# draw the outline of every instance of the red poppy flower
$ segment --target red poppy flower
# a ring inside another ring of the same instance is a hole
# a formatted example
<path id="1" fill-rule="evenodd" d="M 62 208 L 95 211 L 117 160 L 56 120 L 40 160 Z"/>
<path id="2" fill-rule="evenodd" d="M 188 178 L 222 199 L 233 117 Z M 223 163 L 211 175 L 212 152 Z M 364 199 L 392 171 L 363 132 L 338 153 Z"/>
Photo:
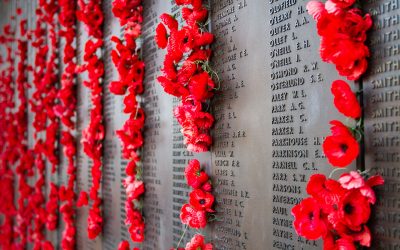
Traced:
<path id="1" fill-rule="evenodd" d="M 338 110 L 340 112 L 346 116 L 351 117 L 355 119 L 358 119 L 361 115 L 361 108 L 358 101 L 356 96 L 352 91 L 349 85 L 344 81 L 340 80 L 337 80 L 333 82 L 331 87 L 331 91 L 335 98 L 334 99 L 334 104 L 335 106 Z"/>
<path id="2" fill-rule="evenodd" d="M 351 229 L 356 231 L 360 230 L 362 225 L 366 223 L 369 220 L 371 211 L 369 202 L 365 196 L 363 196 L 359 190 L 355 189 L 356 190 L 351 190 L 347 192 L 347 194 L 342 197 L 338 204 L 338 213 L 340 220 L 340 222 L 347 226 Z"/>
<path id="3" fill-rule="evenodd" d="M 130 201 L 126 201 L 125 206 L 126 216 L 125 223 L 128 225 L 139 224 L 143 223 L 143 219 L 142 215 L 135 207 L 134 203 Z"/>
<path id="4" fill-rule="evenodd" d="M 208 134 L 202 133 L 198 133 L 197 129 L 192 129 L 196 127 L 186 127 L 184 126 L 182 130 L 183 135 L 185 136 L 185 140 L 184 141 L 187 146 L 187 150 L 191 152 L 199 153 L 208 151 L 212 143 L 212 139 L 210 135 Z"/>
<path id="5" fill-rule="evenodd" d="M 212 250 L 213 248 L 212 244 L 210 243 L 206 243 L 204 242 L 204 238 L 202 235 L 196 234 L 191 240 L 191 241 L 187 243 L 185 250 Z"/>
<path id="6" fill-rule="evenodd" d="M 157 44 L 159 48 L 165 49 L 167 47 L 168 41 L 168 36 L 167 31 L 165 27 L 162 23 L 159 23 L 156 28 L 156 33 L 155 38 L 156 44 Z"/>
<path id="7" fill-rule="evenodd" d="M 137 199 L 139 197 L 144 193 L 144 183 L 141 181 L 134 180 L 136 179 L 135 178 L 131 176 L 127 176 L 129 177 L 126 177 L 123 183 L 124 186 L 126 190 L 126 194 L 127 194 L 129 200 Z"/>
<path id="8" fill-rule="evenodd" d="M 145 227 L 144 223 L 141 223 L 137 225 L 133 224 L 129 227 L 129 231 L 131 236 L 131 239 L 135 242 L 143 242 L 144 238 L 144 233 Z"/>
<path id="9" fill-rule="evenodd" d="M 340 75 L 347 77 L 348 80 L 358 80 L 360 77 L 366 70 L 368 66 L 367 58 L 370 54 L 368 47 L 362 43 L 358 42 L 354 42 L 350 40 L 346 39 L 330 38 L 322 37 L 321 42 L 321 46 L 320 50 L 322 61 L 329 62 L 335 64 L 336 68 Z"/>
<path id="10" fill-rule="evenodd" d="M 169 31 L 176 31 L 178 28 L 178 23 L 176 19 L 170 15 L 166 13 L 163 13 L 160 17 L 161 21 L 171 30 Z"/>
<path id="11" fill-rule="evenodd" d="M 185 175 L 187 182 L 188 185 L 193 188 L 196 189 L 200 188 L 202 184 L 204 184 L 208 179 L 209 178 L 207 174 L 203 171 L 201 171 L 200 166 L 200 162 L 196 159 L 194 159 L 190 161 L 189 162 L 185 169 Z"/>
<path id="12" fill-rule="evenodd" d="M 201 189 L 206 192 L 211 192 L 212 190 L 212 183 L 211 185 L 210 181 L 205 182 L 202 186 Z"/>
<path id="13" fill-rule="evenodd" d="M 184 7 L 183 9 L 182 7 L 182 16 L 183 18 L 189 26 L 193 26 L 197 24 L 198 23 L 202 23 L 206 21 L 208 17 L 208 10 L 205 8 L 195 10 L 188 8 Z"/>
<path id="14" fill-rule="evenodd" d="M 81 193 L 80 191 L 79 197 L 77 202 L 77 206 L 80 207 L 88 205 L 88 195 L 87 193 L 82 191 Z"/>
<path id="15" fill-rule="evenodd" d="M 202 72 L 202 73 L 194 75 L 190 80 L 189 85 L 189 89 L 191 94 L 197 102 L 198 101 L 203 102 L 212 97 L 213 95 L 212 89 L 213 90 L 215 86 L 214 82 L 211 78 L 208 73 L 204 72 Z"/>
<path id="16" fill-rule="evenodd" d="M 339 179 L 339 181 L 343 187 L 349 190 L 352 189 L 359 189 L 362 195 L 367 198 L 370 203 L 373 204 L 375 203 L 376 199 L 375 193 L 372 187 L 377 185 L 381 185 L 385 182 L 381 176 L 374 176 L 370 177 L 367 181 L 364 181 L 364 179 L 358 172 L 352 171 L 350 173 L 346 173 L 341 175 Z"/>
<path id="17" fill-rule="evenodd" d="M 94 239 L 101 233 L 102 229 L 103 220 L 101 216 L 101 213 L 99 208 L 93 207 L 93 208 L 89 210 L 88 223 L 88 235 L 89 239 Z"/>
<path id="18" fill-rule="evenodd" d="M 310 178 L 309 182 L 307 184 L 306 190 L 308 194 L 309 194 L 318 201 L 323 208 L 328 212 L 332 211 L 334 205 L 338 203 L 340 199 L 347 191 L 341 186 L 339 182 L 331 179 L 327 179 L 325 175 L 319 174 L 313 174 Z"/>
<path id="19" fill-rule="evenodd" d="M 344 125 L 338 121 L 332 121 L 331 124 L 332 125 L 331 130 L 333 135 L 326 138 L 323 144 L 323 149 L 324 153 L 328 159 L 331 164 L 336 167 L 344 167 L 348 165 L 355 160 L 359 153 L 359 145 L 358 143 L 351 134 L 350 131 L 346 130 Z"/>
<path id="20" fill-rule="evenodd" d="M 311 240 L 315 240 L 326 235 L 327 231 L 327 227 L 322 217 L 321 208 L 318 202 L 313 198 L 306 198 L 299 204 L 292 208 L 292 214 L 295 218 L 293 225 L 297 233 L 302 236 L 306 238 Z"/>
<path id="21" fill-rule="evenodd" d="M 189 202 L 191 206 L 197 210 L 204 210 L 208 212 L 213 212 L 212 208 L 214 201 L 214 196 L 211 194 L 200 189 L 194 189 L 190 194 L 190 198 Z"/>
<path id="22" fill-rule="evenodd" d="M 356 246 L 354 245 L 354 241 L 350 238 L 341 238 L 336 235 L 331 234 L 333 233 L 328 233 L 328 234 L 323 240 L 324 245 L 323 248 L 325 250 L 357 250 Z"/>
<path id="23" fill-rule="evenodd" d="M 188 227 L 199 229 L 199 228 L 203 228 L 205 227 L 207 223 L 206 212 L 201 210 L 197 210 L 190 205 L 188 204 L 184 204 L 181 210 L 180 218 L 183 224 L 186 224 L 190 226 Z"/>
<path id="24" fill-rule="evenodd" d="M 126 167 L 125 171 L 128 176 L 134 176 L 136 173 L 136 162 L 135 160 L 131 160 Z"/>
<path id="25" fill-rule="evenodd" d="M 165 92 L 174 96 L 178 97 L 187 96 L 189 93 L 189 91 L 182 85 L 178 83 L 167 79 L 166 77 L 161 76 L 157 78 L 158 81 L 164 89 Z"/>
<path id="26" fill-rule="evenodd" d="M 118 250 L 130 250 L 130 245 L 128 241 L 123 241 L 121 242 L 120 242 L 118 246 Z"/>
<path id="27" fill-rule="evenodd" d="M 121 81 L 112 81 L 109 86 L 109 91 L 114 94 L 117 95 L 124 95 L 126 92 L 128 86 L 127 86 L 125 82 Z"/>
<path id="28" fill-rule="evenodd" d="M 372 26 L 372 21 L 371 17 L 368 13 L 363 17 L 361 10 L 355 8 L 348 11 L 344 11 L 339 14 L 329 14 L 325 11 L 321 10 L 313 10 L 316 12 L 321 14 L 321 18 L 317 20 L 317 27 L 319 35 L 325 38 L 331 39 L 336 38 L 347 39 L 353 42 L 365 42 L 366 38 L 366 33 Z M 310 6 L 316 6 L 316 4 Z"/>

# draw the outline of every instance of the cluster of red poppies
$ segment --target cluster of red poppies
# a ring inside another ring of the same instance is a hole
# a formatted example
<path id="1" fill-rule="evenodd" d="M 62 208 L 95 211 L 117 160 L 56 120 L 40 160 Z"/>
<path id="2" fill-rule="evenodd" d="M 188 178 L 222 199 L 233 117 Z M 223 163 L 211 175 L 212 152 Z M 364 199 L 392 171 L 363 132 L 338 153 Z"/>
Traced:
<path id="1" fill-rule="evenodd" d="M 102 143 L 104 138 L 104 134 L 102 96 L 102 78 L 104 74 L 104 65 L 102 59 L 98 55 L 103 45 L 102 35 L 103 37 L 102 26 L 104 18 L 101 8 L 101 1 L 94 0 L 90 0 L 85 3 L 83 0 L 79 0 L 76 15 L 78 20 L 84 23 L 90 37 L 85 46 L 83 59 L 85 64 L 78 67 L 77 72 L 87 71 L 89 78 L 82 83 L 91 90 L 91 100 L 92 108 L 90 111 L 90 118 L 89 123 L 83 132 L 81 142 L 85 153 L 93 161 L 93 165 L 91 169 L 92 181 L 92 185 L 90 189 L 89 197 L 93 201 L 92 206 L 89 211 L 87 230 L 89 239 L 94 239 L 102 232 L 103 220 L 101 210 L 101 205 L 102 201 L 99 195 L 100 184 L 102 176 Z M 82 193 L 80 197 L 84 197 L 87 195 Z"/>
<path id="2" fill-rule="evenodd" d="M 183 224 L 196 229 L 204 228 L 206 226 L 211 214 L 215 212 L 213 209 L 214 201 L 214 195 L 211 193 L 212 189 L 212 185 L 208 175 L 205 171 L 201 169 L 200 162 L 196 159 L 190 161 L 185 170 L 185 176 L 188 186 L 194 189 L 189 193 L 189 204 L 184 204 L 181 209 L 180 218 Z M 185 249 L 212 249 L 212 243 L 204 244 L 204 238 L 200 235 L 195 235 L 191 242 L 188 243 Z"/>
<path id="3" fill-rule="evenodd" d="M 45 225 L 48 230 L 55 230 L 57 226 L 58 216 L 58 189 L 56 184 L 51 182 L 51 190 L 46 205 L 43 192 L 45 185 L 45 156 L 52 165 L 52 174 L 56 173 L 56 166 L 58 165 L 57 148 L 57 140 L 59 125 L 59 120 L 54 109 L 57 102 L 58 88 L 57 89 L 58 79 L 57 65 L 58 55 L 58 37 L 56 31 L 57 24 L 55 18 L 58 8 L 58 2 L 54 0 L 50 1 L 39 1 L 36 11 L 36 28 L 33 32 L 34 36 L 33 46 L 36 50 L 35 61 L 35 68 L 33 71 L 35 91 L 31 100 L 31 108 L 35 115 L 33 123 L 35 130 L 35 138 L 36 140 L 34 148 L 35 165 L 37 168 L 39 177 L 35 185 L 31 203 L 35 204 L 33 211 L 34 231 L 31 236 L 36 248 L 47 246 L 52 248 L 52 244 L 46 240 L 43 231 Z M 45 132 L 45 140 L 39 139 L 39 134 Z"/>
<path id="4" fill-rule="evenodd" d="M 31 191 L 27 177 L 33 175 L 32 167 L 33 161 L 31 157 L 30 151 L 27 146 L 27 127 L 28 123 L 27 118 L 27 112 L 28 102 L 26 94 L 26 90 L 29 88 L 27 76 L 28 70 L 27 61 L 28 43 L 26 29 L 26 20 L 21 20 L 20 23 L 19 37 L 16 41 L 18 45 L 17 50 L 18 60 L 19 60 L 17 68 L 16 85 L 18 95 L 19 105 L 14 117 L 14 118 L 18 125 L 14 131 L 17 132 L 14 136 L 16 141 L 14 152 L 18 152 L 21 156 L 16 169 L 16 174 L 18 175 L 19 189 L 19 196 L 17 201 L 18 205 L 17 215 L 23 217 L 24 213 L 30 209 L 24 204 L 29 198 Z M 27 219 L 23 222 L 17 223 L 17 230 L 23 234 L 20 237 L 20 243 L 26 242 L 26 233 L 20 231 L 27 230 Z M 17 11 L 17 15 L 21 15 L 21 12 Z"/>
<path id="5" fill-rule="evenodd" d="M 14 217 L 18 212 L 19 214 L 24 210 L 18 209 L 14 205 L 14 184 L 15 176 L 12 168 L 18 160 L 18 151 L 23 147 L 17 136 L 21 136 L 19 132 L 24 129 L 24 125 L 17 122 L 15 114 L 12 111 L 16 104 L 14 98 L 14 87 L 12 75 L 14 71 L 13 51 L 12 51 L 15 34 L 10 25 L 6 25 L 0 37 L 0 44 L 8 54 L 6 58 L 0 57 L 1 62 L 4 66 L 0 72 L 0 161 L 0 187 L 2 191 L 0 198 L 0 213 L 3 219 L 0 228 L 0 248 L 5 249 L 11 249 L 15 235 L 13 233 L 13 226 L 18 230 L 23 230 L 21 222 L 14 226 Z M 27 198 L 19 186 L 19 197 Z M 21 241 L 26 241 L 26 233 L 20 235 Z M 25 183 L 24 175 L 22 172 L 18 178 Z M 20 130 L 15 125 L 22 126 Z M 22 53 L 20 51 L 20 59 L 22 59 Z M 19 93 L 18 98 L 22 97 Z M 18 84 L 18 87 L 22 85 Z"/>
<path id="6" fill-rule="evenodd" d="M 338 181 L 331 179 L 327 179 L 324 175 L 318 174 L 314 174 L 310 179 L 307 186 L 307 193 L 312 196 L 305 199 L 298 205 L 293 208 L 292 213 L 295 217 L 294 226 L 299 235 L 303 236 L 311 240 L 315 240 L 322 237 L 324 241 L 324 249 L 337 249 L 356 250 L 358 246 L 364 246 L 369 247 L 371 242 L 371 234 L 366 224 L 370 218 L 371 210 L 371 205 L 375 203 L 376 199 L 375 194 L 371 187 L 384 184 L 381 176 L 374 176 L 365 181 L 363 176 L 353 170 L 352 172 L 341 175 Z"/>
<path id="7" fill-rule="evenodd" d="M 75 237 L 76 231 L 74 223 L 75 209 L 75 203 L 76 195 L 74 190 L 76 177 L 76 168 L 74 160 L 76 152 L 76 141 L 73 132 L 75 128 L 76 107 L 77 103 L 76 94 L 76 84 L 75 80 L 76 72 L 76 51 L 74 47 L 74 41 L 76 34 L 76 17 L 75 13 L 76 9 L 76 2 L 68 0 L 59 0 L 59 22 L 62 28 L 59 32 L 59 36 L 64 39 L 63 58 L 64 68 L 61 75 L 61 87 L 58 94 L 58 98 L 60 102 L 55 108 L 57 114 L 65 127 L 61 134 L 61 138 L 60 142 L 63 147 L 63 153 L 68 161 L 67 173 L 68 177 L 67 186 L 60 186 L 60 201 L 63 203 L 60 208 L 65 227 L 62 234 L 61 245 L 63 249 L 75 249 Z"/>
<path id="8" fill-rule="evenodd" d="M 317 1 L 310 1 L 307 5 L 307 10 L 317 22 L 318 33 L 321 37 L 321 43 L 320 52 L 322 60 L 334 64 L 340 75 L 347 77 L 350 80 L 357 80 L 366 70 L 368 66 L 367 58 L 370 56 L 369 48 L 365 45 L 366 37 L 366 32 L 372 27 L 372 20 L 369 14 L 362 16 L 361 10 L 352 7 L 356 0 L 329 0 L 324 4 Z"/>
<path id="9" fill-rule="evenodd" d="M 193 8 L 185 7 L 182 8 L 182 17 L 186 24 L 179 30 L 177 19 L 165 13 L 160 16 L 162 23 L 158 24 L 156 30 L 155 41 L 160 48 L 168 50 L 164 60 L 163 75 L 157 78 L 164 89 L 164 91 L 176 97 L 181 98 L 182 103 L 173 110 L 175 116 L 182 127 L 182 132 L 184 136 L 184 141 L 189 151 L 196 152 L 203 152 L 207 151 L 212 143 L 212 139 L 209 131 L 214 121 L 213 116 L 206 111 L 206 104 L 213 95 L 216 89 L 213 77 L 214 73 L 209 66 L 211 51 L 208 47 L 213 42 L 214 38 L 213 34 L 206 31 L 206 25 L 205 23 L 208 18 L 208 11 L 203 5 L 203 0 L 177 0 L 175 4 L 190 6 Z"/>
<path id="10" fill-rule="evenodd" d="M 358 122 L 356 128 L 349 128 L 341 122 L 337 120 L 334 120 L 330 122 L 332 126 L 331 129 L 332 135 L 327 137 L 324 141 L 323 146 L 324 153 L 332 165 L 336 167 L 346 167 L 356 159 L 359 153 L 359 145 L 357 139 L 357 135 L 361 135 L 360 128 L 361 130 L 361 120 L 359 120 L 361 115 L 361 108 L 356 96 L 352 91 L 349 85 L 345 81 L 339 80 L 332 82 L 331 91 L 334 96 L 334 103 L 337 110 L 348 117 L 356 119 Z"/>
<path id="11" fill-rule="evenodd" d="M 377 201 L 372 187 L 384 184 L 382 176 L 373 176 L 366 180 L 363 173 L 352 171 L 341 175 L 337 181 L 320 174 L 312 175 L 307 185 L 307 193 L 312 196 L 305 199 L 291 210 L 295 218 L 294 227 L 298 234 L 310 240 L 315 240 L 322 237 L 324 241 L 324 249 L 338 249 L 355 250 L 362 246 L 369 247 L 371 243 L 371 234 L 366 224 L 370 220 L 371 206 Z M 318 32 L 322 37 L 321 46 L 321 56 L 323 60 L 335 63 L 339 73 L 351 80 L 357 79 L 367 70 L 367 63 L 366 58 L 370 51 L 364 44 L 366 37 L 366 32 L 372 25 L 371 17 L 367 14 L 363 19 L 357 9 L 346 10 L 355 2 L 352 0 L 348 1 L 328 0 L 326 4 L 314 1 L 308 3 L 307 8 L 310 14 L 317 20 Z M 332 135 L 325 138 L 323 145 L 323 152 L 332 166 L 343 168 L 352 163 L 358 156 L 360 149 L 358 141 L 362 139 L 363 130 L 362 111 L 356 95 L 351 89 L 348 83 L 342 80 L 337 80 L 332 83 L 331 90 L 334 97 L 334 104 L 338 111 L 349 118 L 355 119 L 356 123 L 355 127 L 348 127 L 338 120 L 330 121 Z M 359 56 L 359 50 L 367 51 L 364 55 Z"/>
<path id="12" fill-rule="evenodd" d="M 116 43 L 116 47 L 111 54 L 112 60 L 119 74 L 119 80 L 111 82 L 109 86 L 110 92 L 116 95 L 125 95 L 124 100 L 124 113 L 129 114 L 129 118 L 124 124 L 122 129 L 116 132 L 121 141 L 123 157 L 129 161 L 126 170 L 127 178 L 123 181 L 123 185 L 126 191 L 126 202 L 125 206 L 126 216 L 125 224 L 129 226 L 129 231 L 131 238 L 134 242 L 142 242 L 144 239 L 144 220 L 140 211 L 140 203 L 145 190 L 142 175 L 139 150 L 143 145 L 144 142 L 142 132 L 144 127 L 145 119 L 144 111 L 140 106 L 137 96 L 143 93 L 143 85 L 145 64 L 140 58 L 140 49 L 136 43 L 141 34 L 141 24 L 143 20 L 143 8 L 141 0 L 114 0 L 112 3 L 112 11 L 115 17 L 119 19 L 120 25 L 124 27 L 123 41 L 116 37 L 112 37 L 112 41 Z M 126 242 L 121 244 L 119 249 L 129 249 L 129 243 Z"/>

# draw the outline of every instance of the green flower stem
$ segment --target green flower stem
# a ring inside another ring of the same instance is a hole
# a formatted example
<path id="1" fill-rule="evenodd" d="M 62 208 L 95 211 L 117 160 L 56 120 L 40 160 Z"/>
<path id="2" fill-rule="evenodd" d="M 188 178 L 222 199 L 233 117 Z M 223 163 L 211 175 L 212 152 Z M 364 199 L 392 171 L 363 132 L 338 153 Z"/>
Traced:
<path id="1" fill-rule="evenodd" d="M 185 227 L 184 232 L 183 232 L 179 241 L 177 245 L 177 250 L 179 248 L 180 244 L 183 239 L 183 238 L 186 233 L 188 228 L 188 223 Z"/>

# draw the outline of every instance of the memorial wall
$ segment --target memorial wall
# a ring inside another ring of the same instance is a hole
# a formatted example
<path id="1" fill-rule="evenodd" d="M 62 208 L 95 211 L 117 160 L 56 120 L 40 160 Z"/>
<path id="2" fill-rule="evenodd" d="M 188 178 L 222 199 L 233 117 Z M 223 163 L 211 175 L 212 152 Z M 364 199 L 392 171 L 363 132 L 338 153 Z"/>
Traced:
<path id="1" fill-rule="evenodd" d="M 173 13 L 182 25 L 183 20 L 175 1 L 155 0 L 144 0 L 142 31 L 139 44 L 141 58 L 145 61 L 144 92 L 138 99 L 145 112 L 144 145 L 140 152 L 142 158 L 143 176 L 146 191 L 142 210 L 146 225 L 144 242 L 140 244 L 132 242 L 125 221 L 126 216 L 125 205 L 126 196 L 123 180 L 127 177 L 125 170 L 128 161 L 123 157 L 121 143 L 115 132 L 122 127 L 128 116 L 122 112 L 124 105 L 123 97 L 111 94 L 109 90 L 110 83 L 118 78 L 118 73 L 111 59 L 111 53 L 115 46 L 110 37 L 123 37 L 123 29 L 112 13 L 112 0 L 103 0 L 101 5 L 104 14 L 103 35 L 104 44 L 101 55 L 104 62 L 103 97 L 103 112 L 105 131 L 103 146 L 103 162 L 100 194 L 102 198 L 103 228 L 101 235 L 94 240 L 87 238 L 88 206 L 78 208 L 76 215 L 76 249 L 117 249 L 120 242 L 126 240 L 133 246 L 148 250 L 169 249 L 181 242 L 189 242 L 197 231 L 191 228 L 181 240 L 185 228 L 180 219 L 181 208 L 188 200 L 190 189 L 185 180 L 184 169 L 192 158 L 198 159 L 212 180 L 217 220 L 209 224 L 204 232 L 207 242 L 212 242 L 215 250 L 249 249 L 253 250 L 274 249 L 323 249 L 322 240 L 311 241 L 297 235 L 293 227 L 292 208 L 307 196 L 306 186 L 311 174 L 322 173 L 328 176 L 332 170 L 322 150 L 323 141 L 330 133 L 330 120 L 346 120 L 333 106 L 333 97 L 330 90 L 332 81 L 339 79 L 347 80 L 360 94 L 361 104 L 364 108 L 364 139 L 360 156 L 347 169 L 354 170 L 365 167 L 370 173 L 382 175 L 386 183 L 377 189 L 377 203 L 372 212 L 372 249 L 400 250 L 400 19 L 399 0 L 367 0 L 361 3 L 363 10 L 371 14 L 374 24 L 368 35 L 368 45 L 370 49 L 369 68 L 364 76 L 354 83 L 339 75 L 334 65 L 323 62 L 319 54 L 320 38 L 317 33 L 316 23 L 306 10 L 307 0 L 210 0 L 208 4 L 210 15 L 208 26 L 215 36 L 211 65 L 218 75 L 217 90 L 208 107 L 215 119 L 211 132 L 213 143 L 208 153 L 195 153 L 187 151 L 180 125 L 173 115 L 173 110 L 179 103 L 179 99 L 166 94 L 157 80 L 163 66 L 165 52 L 157 47 L 154 37 L 161 13 Z M 82 133 L 88 124 L 92 106 L 90 92 L 84 85 L 88 74 L 77 74 L 77 110 L 76 141 L 81 142 Z M 76 193 L 87 190 L 92 186 L 91 166 L 94 162 L 84 153 L 82 145 L 77 142 L 76 163 L 77 170 Z M 28 19 L 28 25 L 34 28 L 36 1 L 10 0 L 2 1 L 0 23 L 4 25 L 8 17 L 18 6 L 24 10 L 23 17 Z M 56 174 L 50 174 L 51 164 L 46 165 L 46 195 L 50 190 L 50 179 L 56 183 L 66 185 L 68 161 L 63 155 L 63 146 L 59 145 L 59 167 Z M 85 45 L 89 38 L 83 23 L 77 22 L 76 32 L 77 64 L 83 64 Z M 59 216 L 59 229 L 45 234 L 46 239 L 52 242 L 56 249 L 61 249 L 63 221 Z M 33 114 L 28 111 L 28 145 L 34 146 Z M 28 46 L 28 64 L 34 62 L 34 48 Z M 39 176 L 36 172 L 28 181 L 33 185 Z M 59 54 L 60 72 L 65 66 Z M 58 44 L 60 52 L 65 47 L 65 41 Z M 32 81 L 34 75 L 30 71 L 27 81 Z M 342 172 L 338 171 L 332 176 L 337 179 Z"/>

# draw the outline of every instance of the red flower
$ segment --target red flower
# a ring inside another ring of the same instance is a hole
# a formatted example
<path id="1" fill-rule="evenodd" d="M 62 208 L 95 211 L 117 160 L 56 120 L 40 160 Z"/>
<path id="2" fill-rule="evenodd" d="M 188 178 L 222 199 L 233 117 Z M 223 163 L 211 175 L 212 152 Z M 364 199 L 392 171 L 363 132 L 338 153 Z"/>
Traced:
<path id="1" fill-rule="evenodd" d="M 212 185 L 210 181 L 205 182 L 202 186 L 201 189 L 206 192 L 211 192 L 212 190 Z"/>
<path id="2" fill-rule="evenodd" d="M 196 159 L 194 159 L 190 161 L 189 162 L 185 169 L 185 175 L 187 182 L 187 184 L 191 187 L 195 189 L 200 188 L 202 184 L 204 184 L 208 179 L 209 178 L 207 174 L 203 171 L 201 171 L 200 166 L 200 162 Z"/>
<path id="3" fill-rule="evenodd" d="M 359 153 L 359 145 L 358 143 L 351 134 L 351 133 L 341 122 L 334 120 L 336 121 L 331 121 L 331 126 L 332 136 L 328 136 L 325 140 L 323 144 L 324 153 L 327 157 L 329 162 L 336 167 L 344 167 L 348 165 L 355 160 Z"/>
<path id="4" fill-rule="evenodd" d="M 156 29 L 155 41 L 159 48 L 165 49 L 167 47 L 168 41 L 168 36 L 167 31 L 165 27 L 162 23 L 159 23 Z"/>
<path id="5" fill-rule="evenodd" d="M 131 160 L 126 167 L 125 171 L 128 176 L 134 176 L 136 173 L 136 162 L 135 160 Z"/>
<path id="6" fill-rule="evenodd" d="M 77 202 L 77 206 L 80 207 L 88 205 L 88 195 L 87 193 L 82 191 L 82 193 L 81 191 Z"/>
<path id="7" fill-rule="evenodd" d="M 320 51 L 322 60 L 328 62 L 335 64 L 339 74 L 346 77 L 350 80 L 358 80 L 361 75 L 365 72 L 368 66 L 368 63 L 366 58 L 370 55 L 368 47 L 363 44 L 364 43 L 354 42 L 346 39 L 330 38 L 324 38 L 324 36 L 321 40 L 321 47 Z"/>
<path id="8" fill-rule="evenodd" d="M 187 243 L 185 250 L 212 250 L 213 248 L 213 247 L 211 243 L 204 243 L 204 238 L 202 235 L 196 234 L 191 240 L 191 241 Z"/>
<path id="9" fill-rule="evenodd" d="M 331 179 L 327 179 L 325 175 L 319 174 L 313 174 L 310 178 L 306 188 L 307 193 L 317 200 L 322 207 L 328 212 L 332 211 L 334 205 L 338 203 L 341 197 L 345 194 L 346 190 L 336 181 Z"/>
<path id="10" fill-rule="evenodd" d="M 320 13 L 321 17 L 317 21 L 318 34 L 324 38 L 332 39 L 337 38 L 349 40 L 353 42 L 359 42 L 363 43 L 366 39 L 366 33 L 372 26 L 372 21 L 371 16 L 367 13 L 363 18 L 361 11 L 358 9 L 351 9 L 351 10 L 342 12 L 338 15 L 330 14 L 325 11 L 321 10 L 314 12 Z"/>
<path id="11" fill-rule="evenodd" d="M 357 250 L 357 248 L 355 247 L 353 239 L 349 238 L 343 238 L 337 237 L 337 236 L 330 233 L 328 233 L 327 237 L 324 238 L 324 244 L 323 249 L 326 250 Z"/>
<path id="12" fill-rule="evenodd" d="M 311 240 L 315 240 L 326 235 L 327 231 L 327 227 L 322 217 L 321 208 L 318 202 L 313 198 L 306 198 L 299 204 L 292 208 L 292 214 L 295 218 L 293 225 L 296 231 L 299 235 Z"/>
<path id="13" fill-rule="evenodd" d="M 88 235 L 89 239 L 94 239 L 101 233 L 103 224 L 103 218 L 102 220 L 100 209 L 96 207 L 93 207 L 93 208 L 89 210 L 88 223 Z"/>
<path id="14" fill-rule="evenodd" d="M 213 210 L 211 209 L 214 202 L 214 196 L 211 194 L 200 189 L 194 189 L 190 194 L 190 200 L 189 202 L 191 206 L 197 210 L 204 210 L 208 212 L 213 212 Z"/>
<path id="15" fill-rule="evenodd" d="M 128 86 L 127 86 L 125 82 L 119 81 L 112 81 L 109 86 L 109 91 L 112 93 L 116 95 L 124 95 L 126 92 Z"/>
<path id="16" fill-rule="evenodd" d="M 363 178 L 358 172 L 352 171 L 350 173 L 346 173 L 341 175 L 339 179 L 339 181 L 343 187 L 349 190 L 354 189 L 359 189 L 362 195 L 367 198 L 370 203 L 373 204 L 375 203 L 376 199 L 375 193 L 372 187 L 377 185 L 381 185 L 385 182 L 381 176 L 374 176 L 370 177 L 366 182 Z"/>
<path id="17" fill-rule="evenodd" d="M 119 247 L 118 245 L 118 250 L 130 250 L 130 245 L 128 241 L 124 241 L 120 242 Z"/>
<path id="18" fill-rule="evenodd" d="M 362 195 L 360 191 L 356 189 L 357 190 L 352 190 L 347 192 L 347 194 L 342 197 L 338 204 L 338 215 L 341 223 L 347 226 L 351 229 L 355 231 L 361 230 L 361 226 L 369 221 L 371 209 L 370 211 L 370 205 L 366 197 Z"/>
<path id="19" fill-rule="evenodd" d="M 135 180 L 135 177 L 129 176 L 124 180 L 123 184 L 126 190 L 126 194 L 127 194 L 129 200 L 137 199 L 139 197 L 143 194 L 145 190 L 143 182 Z"/>
<path id="20" fill-rule="evenodd" d="M 137 225 L 143 223 L 143 219 L 142 215 L 135 207 L 134 203 L 128 200 L 127 200 L 125 204 L 126 217 L 125 222 L 128 225 L 133 225 L 133 224 Z"/>
<path id="21" fill-rule="evenodd" d="M 203 102 L 212 97 L 214 92 L 210 92 L 214 89 L 215 85 L 214 82 L 211 78 L 208 73 L 204 72 L 201 73 L 193 76 L 192 77 L 189 83 L 189 87 L 190 93 L 194 98 L 196 101 Z"/>
<path id="22" fill-rule="evenodd" d="M 144 231 L 145 227 L 144 223 L 141 223 L 137 225 L 136 224 L 132 224 L 129 228 L 129 231 L 131 235 L 131 239 L 135 242 L 143 242 L 144 238 Z"/>
<path id="23" fill-rule="evenodd" d="M 323 61 L 335 64 L 337 69 L 341 75 L 345 76 L 350 80 L 357 80 L 366 70 L 368 64 L 366 58 L 370 56 L 368 47 L 364 45 L 366 38 L 366 32 L 372 27 L 372 18 L 368 15 L 362 16 L 360 10 L 356 9 L 352 9 L 348 11 L 340 11 L 336 13 L 327 13 L 332 11 L 336 11 L 336 5 L 331 1 L 328 1 L 324 8 L 323 4 L 313 1 L 307 4 L 308 11 L 317 22 L 318 33 L 322 37 L 321 42 L 320 51 Z M 326 10 L 325 7 L 329 6 L 333 4 L 333 10 Z M 352 0 L 342 2 L 349 2 L 354 0 Z"/>
<path id="24" fill-rule="evenodd" d="M 199 229 L 199 228 L 203 228 L 205 227 L 207 223 L 206 212 L 201 210 L 197 210 L 194 208 L 189 204 L 184 204 L 181 210 L 180 218 L 183 224 L 186 224 L 190 226 L 188 227 Z"/>
<path id="25" fill-rule="evenodd" d="M 183 18 L 189 26 L 193 26 L 198 23 L 202 23 L 206 21 L 208 17 L 208 11 L 206 8 L 198 9 L 200 10 L 195 10 L 188 8 L 184 7 L 183 9 L 182 7 L 182 16 Z"/>
<path id="26" fill-rule="evenodd" d="M 163 13 L 160 17 L 161 21 L 171 30 L 169 31 L 176 31 L 178 28 L 178 23 L 176 19 L 170 15 L 165 13 Z"/>
<path id="27" fill-rule="evenodd" d="M 187 96 L 189 93 L 189 92 L 184 86 L 179 83 L 172 81 L 163 76 L 161 76 L 157 78 L 158 81 L 164 89 L 165 92 L 174 96 L 179 97 Z"/>
<path id="28" fill-rule="evenodd" d="M 361 108 L 358 101 L 356 96 L 352 91 L 349 85 L 344 81 L 340 80 L 337 80 L 333 82 L 331 87 L 331 91 L 335 98 L 334 99 L 334 104 L 338 111 L 345 115 L 352 118 L 357 119 L 361 116 Z"/>

